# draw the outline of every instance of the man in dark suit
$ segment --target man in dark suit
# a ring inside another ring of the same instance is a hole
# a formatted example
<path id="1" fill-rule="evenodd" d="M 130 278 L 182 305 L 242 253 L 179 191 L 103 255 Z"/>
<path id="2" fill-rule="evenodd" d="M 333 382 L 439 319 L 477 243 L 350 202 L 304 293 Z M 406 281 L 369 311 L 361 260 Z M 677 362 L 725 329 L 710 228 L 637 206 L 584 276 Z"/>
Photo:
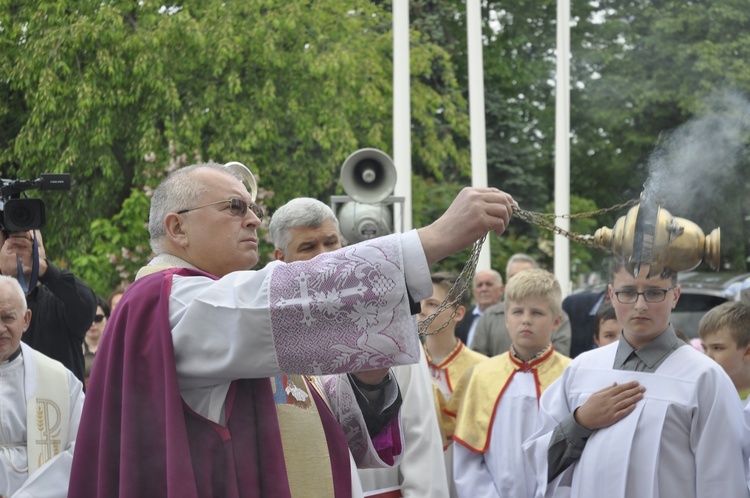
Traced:
<path id="1" fill-rule="evenodd" d="M 574 358 L 579 354 L 592 349 L 596 348 L 593 338 L 596 314 L 597 310 L 606 298 L 606 291 L 600 291 L 598 292 L 582 292 L 571 294 L 564 299 L 562 305 L 563 309 L 568 315 L 570 320 L 572 337 L 571 336 L 570 357 Z"/>

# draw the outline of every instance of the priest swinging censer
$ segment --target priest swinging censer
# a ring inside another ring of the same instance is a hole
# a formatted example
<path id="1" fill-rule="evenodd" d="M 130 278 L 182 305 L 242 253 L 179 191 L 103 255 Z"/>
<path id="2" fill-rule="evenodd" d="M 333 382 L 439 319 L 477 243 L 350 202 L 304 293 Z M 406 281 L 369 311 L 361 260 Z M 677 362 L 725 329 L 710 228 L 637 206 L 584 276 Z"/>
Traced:
<path id="1" fill-rule="evenodd" d="M 692 270 L 704 261 L 714 270 L 718 270 L 720 265 L 720 228 L 714 228 L 707 237 L 698 225 L 687 219 L 674 216 L 649 196 L 643 196 L 639 199 L 592 212 L 564 215 L 526 211 L 515 205 L 513 215 L 531 224 L 560 235 L 574 241 L 624 258 L 628 269 L 637 277 L 643 265 L 648 267 L 648 278 L 658 276 L 668 278 L 675 272 Z M 419 334 L 426 335 L 425 330 L 439 313 L 456 304 L 471 285 L 485 235 L 474 244 L 470 257 L 448 295 L 457 296 L 450 302 L 443 302 L 434 313 L 419 324 Z M 554 218 L 584 218 L 617 210 L 626 207 L 631 207 L 626 215 L 618 219 L 612 228 L 601 227 L 592 235 L 583 235 L 563 229 L 553 224 Z M 257 185 L 254 177 L 247 167 L 236 161 L 224 165 L 240 174 L 254 202 L 257 195 Z M 447 322 L 430 334 L 434 334 L 446 326 Z"/>
<path id="2" fill-rule="evenodd" d="M 526 211 L 516 206 L 513 215 L 531 224 L 560 235 L 574 241 L 624 258 L 628 268 L 636 278 L 643 267 L 648 267 L 648 278 L 659 276 L 666 278 L 677 272 L 692 270 L 705 261 L 714 271 L 720 268 L 720 228 L 715 228 L 706 236 L 700 227 L 690 220 L 674 216 L 659 203 L 642 196 L 641 200 L 633 201 L 597 211 L 570 215 L 558 215 Z M 628 213 L 618 219 L 612 228 L 601 227 L 592 235 L 583 235 L 565 230 L 553 224 L 553 218 L 576 218 L 589 217 L 623 208 L 630 207 Z M 474 244 L 471 256 L 465 265 L 454 286 L 459 292 L 456 299 L 448 303 L 443 303 L 434 314 L 419 324 L 420 335 L 425 335 L 426 328 L 441 311 L 455 305 L 471 284 L 480 252 L 485 236 Z"/>

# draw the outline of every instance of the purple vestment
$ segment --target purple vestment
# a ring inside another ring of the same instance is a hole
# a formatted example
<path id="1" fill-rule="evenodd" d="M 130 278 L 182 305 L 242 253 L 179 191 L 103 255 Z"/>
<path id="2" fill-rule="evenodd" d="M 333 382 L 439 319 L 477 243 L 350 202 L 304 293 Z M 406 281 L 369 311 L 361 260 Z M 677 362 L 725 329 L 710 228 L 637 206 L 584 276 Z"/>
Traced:
<path id="1" fill-rule="evenodd" d="M 216 424 L 192 411 L 181 399 L 168 317 L 170 291 L 173 275 L 207 275 L 195 270 L 173 268 L 141 278 L 129 287 L 111 318 L 102 339 L 88 389 L 75 451 L 69 491 L 70 498 L 155 497 L 185 498 L 226 497 L 286 497 L 290 495 L 271 386 L 268 379 L 245 379 L 233 382 L 225 403 L 226 426 Z M 348 453 L 344 434 L 321 400 L 316 399 L 329 443 L 337 496 L 351 496 L 351 488 Z"/>

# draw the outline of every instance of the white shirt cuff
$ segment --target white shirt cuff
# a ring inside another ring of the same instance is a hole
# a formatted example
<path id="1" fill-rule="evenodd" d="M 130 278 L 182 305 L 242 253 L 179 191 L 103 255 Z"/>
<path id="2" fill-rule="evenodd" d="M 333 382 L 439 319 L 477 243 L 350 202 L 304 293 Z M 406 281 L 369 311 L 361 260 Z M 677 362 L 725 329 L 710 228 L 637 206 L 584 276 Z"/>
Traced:
<path id="1" fill-rule="evenodd" d="M 422 245 L 416 230 L 412 230 L 401 234 L 401 241 L 403 253 L 404 265 L 404 271 L 407 287 L 413 301 L 417 303 L 424 299 L 429 298 L 433 292 L 432 284 L 429 266 L 426 259 Z"/>

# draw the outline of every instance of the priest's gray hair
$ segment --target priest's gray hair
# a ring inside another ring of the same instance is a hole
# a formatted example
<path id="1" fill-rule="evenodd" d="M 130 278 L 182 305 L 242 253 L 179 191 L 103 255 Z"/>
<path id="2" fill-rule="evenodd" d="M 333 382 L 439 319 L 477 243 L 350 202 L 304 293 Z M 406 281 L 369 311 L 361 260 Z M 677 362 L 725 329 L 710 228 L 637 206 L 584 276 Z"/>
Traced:
<path id="1" fill-rule="evenodd" d="M 4 283 L 8 283 L 12 288 L 19 296 L 22 304 L 22 309 L 21 313 L 25 315 L 27 308 L 27 302 L 25 293 L 22 288 L 19 282 L 16 278 L 6 275 L 0 275 L 0 286 Z"/>
<path id="2" fill-rule="evenodd" d="M 176 170 L 168 175 L 154 191 L 151 201 L 148 226 L 150 237 L 150 245 L 155 254 L 161 254 L 166 251 L 163 243 L 167 234 L 164 220 L 169 213 L 175 213 L 181 210 L 194 208 L 207 189 L 203 183 L 195 179 L 194 174 L 197 170 L 208 169 L 219 170 L 242 181 L 242 177 L 238 173 L 226 168 L 221 164 L 213 162 L 199 163 Z"/>
<path id="3" fill-rule="evenodd" d="M 269 231 L 275 248 L 286 252 L 291 241 L 290 229 L 301 227 L 318 227 L 327 221 L 332 221 L 338 230 L 339 224 L 335 214 L 329 206 L 317 199 L 306 197 L 301 197 L 289 201 L 274 212 L 269 225 Z"/>

